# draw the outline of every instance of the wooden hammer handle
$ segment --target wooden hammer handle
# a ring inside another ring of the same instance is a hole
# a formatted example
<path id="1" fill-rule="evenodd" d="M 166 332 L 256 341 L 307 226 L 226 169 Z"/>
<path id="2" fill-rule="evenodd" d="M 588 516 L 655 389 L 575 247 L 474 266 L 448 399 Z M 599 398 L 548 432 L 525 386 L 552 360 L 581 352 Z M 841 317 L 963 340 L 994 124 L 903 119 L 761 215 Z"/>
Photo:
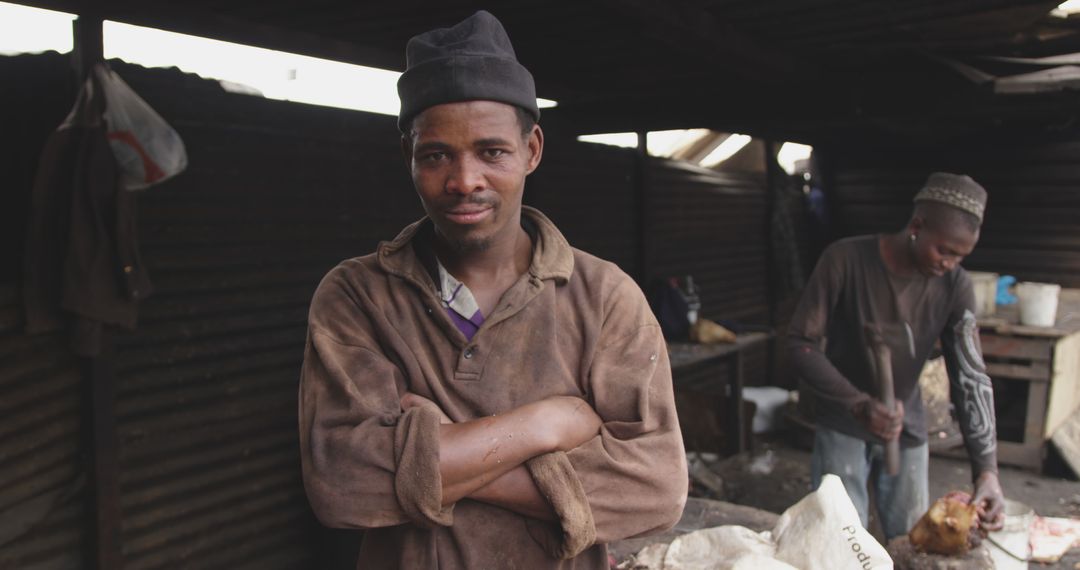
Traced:
<path id="1" fill-rule="evenodd" d="M 892 368 L 891 351 L 886 343 L 875 343 L 872 350 L 876 360 L 876 366 L 878 377 L 879 396 L 882 404 L 891 411 L 896 411 L 896 406 Z M 900 460 L 899 437 L 885 442 L 885 458 L 886 472 L 891 476 L 896 476 L 899 472 Z"/>

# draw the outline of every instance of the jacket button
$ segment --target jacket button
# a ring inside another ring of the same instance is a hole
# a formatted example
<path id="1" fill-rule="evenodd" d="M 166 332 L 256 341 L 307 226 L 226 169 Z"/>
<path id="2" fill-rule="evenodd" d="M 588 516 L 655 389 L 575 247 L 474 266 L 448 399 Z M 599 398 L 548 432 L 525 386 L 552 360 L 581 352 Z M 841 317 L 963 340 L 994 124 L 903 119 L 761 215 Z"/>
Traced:
<path id="1" fill-rule="evenodd" d="M 463 354 L 464 358 L 469 359 L 473 358 L 474 351 L 474 347 L 471 347 L 471 346 L 466 348 Z"/>

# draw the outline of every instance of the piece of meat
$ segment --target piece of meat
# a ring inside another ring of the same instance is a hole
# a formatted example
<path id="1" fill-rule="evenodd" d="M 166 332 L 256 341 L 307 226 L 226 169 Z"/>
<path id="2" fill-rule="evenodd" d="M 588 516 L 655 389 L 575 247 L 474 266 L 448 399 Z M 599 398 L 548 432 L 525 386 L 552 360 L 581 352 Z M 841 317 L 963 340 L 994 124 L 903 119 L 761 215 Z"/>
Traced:
<path id="1" fill-rule="evenodd" d="M 1080 546 L 1080 520 L 1064 518 L 1042 517 L 1036 516 L 1030 528 L 1031 561 L 1048 563 L 1056 563 L 1070 550 L 1076 546 Z"/>
<path id="2" fill-rule="evenodd" d="M 981 542 L 982 534 L 979 526 L 976 508 L 971 502 L 970 494 L 954 491 L 937 500 L 910 531 L 908 536 L 912 545 L 920 551 L 949 556 L 962 555 Z"/>

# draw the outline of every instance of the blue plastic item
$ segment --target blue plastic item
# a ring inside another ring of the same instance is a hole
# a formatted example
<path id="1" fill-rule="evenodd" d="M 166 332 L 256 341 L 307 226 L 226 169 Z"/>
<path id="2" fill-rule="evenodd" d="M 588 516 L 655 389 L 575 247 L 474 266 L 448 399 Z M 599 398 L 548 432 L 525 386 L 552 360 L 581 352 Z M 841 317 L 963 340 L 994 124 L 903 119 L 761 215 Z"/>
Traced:
<path id="1" fill-rule="evenodd" d="M 1010 292 L 1010 288 L 1016 283 L 1016 277 L 1009 275 L 1004 275 L 999 278 L 997 287 L 996 302 L 999 305 L 1009 305 L 1017 303 L 1017 297 Z"/>

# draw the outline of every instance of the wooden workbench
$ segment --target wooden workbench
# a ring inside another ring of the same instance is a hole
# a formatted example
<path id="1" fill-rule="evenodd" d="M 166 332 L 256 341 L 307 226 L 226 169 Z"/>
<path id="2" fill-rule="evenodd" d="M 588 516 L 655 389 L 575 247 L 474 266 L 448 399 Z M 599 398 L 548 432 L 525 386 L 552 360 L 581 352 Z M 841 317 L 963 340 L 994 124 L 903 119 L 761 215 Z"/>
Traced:
<path id="1" fill-rule="evenodd" d="M 1000 462 L 1041 471 L 1045 453 L 1045 443 L 1062 424 L 1080 405 L 1080 290 L 1063 289 L 1060 296 L 1057 321 L 1054 327 L 1036 327 L 1019 325 L 1017 305 L 998 306 L 995 316 L 979 319 L 980 337 L 988 373 L 994 381 L 1024 382 L 1027 387 L 1027 400 L 1021 437 L 1002 439 L 1002 426 L 999 417 L 998 457 Z M 1004 402 L 998 402 L 999 410 Z"/>
<path id="2" fill-rule="evenodd" d="M 668 349 L 675 389 L 686 388 L 685 378 L 691 376 L 694 372 L 721 364 L 726 364 L 728 368 L 727 383 L 722 386 L 722 392 L 726 398 L 726 408 L 718 411 L 719 417 L 723 418 L 727 437 L 727 453 L 732 455 L 742 452 L 746 447 L 745 420 L 742 409 L 743 369 L 743 352 L 750 348 L 772 340 L 773 334 L 769 332 L 749 332 L 738 335 L 736 343 L 707 345 L 683 342 L 668 342 Z M 719 378 L 718 374 L 711 377 Z"/>

